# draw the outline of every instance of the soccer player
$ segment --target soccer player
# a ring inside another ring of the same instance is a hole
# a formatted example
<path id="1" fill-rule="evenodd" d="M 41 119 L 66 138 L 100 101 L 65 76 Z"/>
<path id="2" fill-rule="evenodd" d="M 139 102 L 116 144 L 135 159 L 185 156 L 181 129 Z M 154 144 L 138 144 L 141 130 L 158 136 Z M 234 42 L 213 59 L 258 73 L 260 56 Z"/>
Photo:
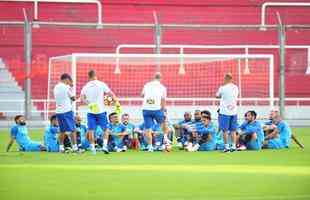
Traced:
<path id="1" fill-rule="evenodd" d="M 238 92 L 238 88 L 233 82 L 232 77 L 233 76 L 229 73 L 225 75 L 224 80 L 224 85 L 219 88 L 216 94 L 216 98 L 220 98 L 219 119 L 219 127 L 222 132 L 223 132 L 224 146 L 224 151 L 222 152 L 227 152 L 231 151 L 232 152 L 236 150 L 236 130 L 238 126 L 237 117 L 237 102 Z M 230 136 L 232 140 L 232 145 L 230 146 L 228 142 L 228 136 Z"/>
<path id="2" fill-rule="evenodd" d="M 114 112 L 109 115 L 110 124 L 108 125 L 109 131 L 110 129 L 111 141 L 109 141 L 109 142 L 112 149 L 117 152 L 123 152 L 127 151 L 127 146 L 126 146 L 124 141 L 128 138 L 129 133 L 127 133 L 126 128 L 122 123 L 119 123 L 119 118 L 116 112 Z"/>
<path id="3" fill-rule="evenodd" d="M 87 138 L 87 127 L 83 124 L 82 123 L 82 119 L 78 114 L 75 118 L 76 128 L 77 142 L 79 150 L 80 149 L 87 150 L 90 146 L 89 142 Z"/>
<path id="4" fill-rule="evenodd" d="M 183 148 L 186 141 L 188 141 L 188 138 L 187 138 L 189 134 L 187 130 L 187 129 L 184 128 L 185 125 L 188 125 L 193 123 L 192 118 L 192 116 L 190 112 L 185 112 L 183 116 L 184 116 L 184 119 L 181 121 L 175 124 L 174 123 L 174 127 L 176 131 L 177 143 L 178 141 L 177 146 L 182 149 Z"/>
<path id="5" fill-rule="evenodd" d="M 116 106 L 120 106 L 114 93 L 110 89 L 107 84 L 101 81 L 97 80 L 96 73 L 93 69 L 88 72 L 88 78 L 89 80 L 86 85 L 82 88 L 81 93 L 81 99 L 84 103 L 88 105 L 87 122 L 88 132 L 88 136 L 91 150 L 95 155 L 96 153 L 94 135 L 94 131 L 98 124 L 105 133 L 103 136 L 103 142 L 102 151 L 107 154 L 109 153 L 107 146 L 108 145 L 109 131 L 107 128 L 108 123 L 107 116 L 107 112 L 104 103 L 104 96 L 106 95 L 111 96 Z"/>
<path id="6" fill-rule="evenodd" d="M 66 73 L 65 73 L 60 76 L 60 81 L 54 88 L 54 95 L 56 103 L 56 115 L 58 122 L 60 130 L 59 141 L 60 145 L 59 148 L 60 152 L 65 152 L 64 144 L 65 138 L 65 134 L 69 134 L 71 140 L 72 146 L 74 152 L 78 151 L 78 149 L 76 139 L 75 124 L 74 115 L 72 109 L 72 102 L 76 100 L 75 99 L 74 93 L 71 86 L 72 86 L 72 79 L 70 75 Z"/>
<path id="7" fill-rule="evenodd" d="M 256 112 L 252 110 L 251 110 L 247 112 L 246 111 L 245 118 L 246 116 L 245 120 L 240 127 L 240 131 L 239 134 L 242 139 L 241 139 L 245 144 L 247 149 L 252 150 L 260 150 L 262 147 L 264 139 L 264 134 L 263 129 L 261 123 L 256 120 L 257 116 Z"/>
<path id="8" fill-rule="evenodd" d="M 59 132 L 59 127 L 58 122 L 55 114 L 50 117 L 50 124 L 46 127 L 44 135 L 44 143 L 48 152 L 59 152 L 59 145 L 57 135 Z"/>
<path id="9" fill-rule="evenodd" d="M 19 146 L 19 150 L 22 151 L 30 152 L 33 151 L 46 151 L 46 147 L 38 142 L 36 142 L 31 140 L 28 134 L 28 130 L 26 126 L 26 124 L 25 117 L 22 115 L 18 115 L 16 116 L 15 116 L 14 120 L 16 124 L 11 128 L 10 133 L 11 137 L 6 149 L 7 153 L 9 151 L 11 147 L 14 143 L 16 141 Z"/>
<path id="10" fill-rule="evenodd" d="M 209 111 L 205 110 L 201 112 L 201 115 L 202 127 L 201 124 L 196 124 L 193 130 L 193 136 L 196 141 L 196 143 L 193 147 L 188 149 L 190 151 L 211 151 L 216 150 L 216 140 L 217 142 L 216 133 L 216 128 L 212 122 L 211 121 L 211 114 Z"/>
<path id="11" fill-rule="evenodd" d="M 195 110 L 194 115 L 194 119 L 192 123 L 188 123 L 184 125 L 184 127 L 187 131 L 188 134 L 186 138 L 187 139 L 184 144 L 184 149 L 189 151 L 194 147 L 191 145 L 196 144 L 196 133 L 192 132 L 198 127 L 203 127 L 204 125 L 202 121 L 201 112 L 201 110 Z M 208 111 L 205 112 L 208 112 L 210 116 L 212 114 Z"/>
<path id="12" fill-rule="evenodd" d="M 292 133 L 290 128 L 288 124 L 284 121 L 282 119 L 279 112 L 277 110 L 273 110 L 270 112 L 270 116 L 271 124 L 267 127 L 265 127 L 265 130 L 271 130 L 271 133 L 268 135 L 274 135 L 279 134 L 281 142 L 284 148 L 288 148 L 291 142 Z"/>
<path id="13" fill-rule="evenodd" d="M 165 86 L 160 82 L 161 78 L 161 74 L 160 73 L 156 73 L 153 80 L 145 84 L 143 88 L 141 96 L 143 97 L 143 107 L 142 105 L 144 123 L 145 129 L 145 134 L 147 138 L 147 142 L 148 144 L 147 148 L 149 152 L 153 152 L 152 137 L 152 128 L 154 124 L 155 120 L 161 127 L 164 132 L 164 143 L 168 145 L 169 142 L 168 137 L 168 129 L 166 123 L 164 123 L 164 116 L 165 104 L 166 104 L 165 100 L 167 96 L 167 91 Z"/>
<path id="14" fill-rule="evenodd" d="M 138 149 L 139 143 L 138 139 L 138 135 L 135 131 L 135 125 L 130 122 L 130 118 L 128 113 L 123 113 L 121 117 L 121 123 L 126 127 L 126 131 L 128 134 L 128 140 L 125 141 L 125 143 L 128 148 Z"/>

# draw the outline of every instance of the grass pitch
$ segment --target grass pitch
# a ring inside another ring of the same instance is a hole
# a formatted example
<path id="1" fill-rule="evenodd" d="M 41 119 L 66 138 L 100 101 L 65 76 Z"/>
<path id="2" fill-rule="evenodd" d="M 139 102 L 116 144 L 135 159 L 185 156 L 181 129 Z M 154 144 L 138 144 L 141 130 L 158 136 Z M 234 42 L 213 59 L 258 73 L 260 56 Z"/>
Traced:
<path id="1" fill-rule="evenodd" d="M 16 144 L 10 153 L 5 153 L 5 147 L 9 137 L 9 131 L 0 131 L 0 200 L 34 199 L 38 200 L 61 199 L 89 199 L 112 200 L 117 199 L 121 200 L 130 199 L 138 200 L 142 199 L 149 200 L 203 200 L 207 199 L 218 200 L 288 200 L 292 199 L 303 200 L 310 200 L 310 129 L 299 128 L 292 130 L 305 145 L 305 150 L 299 149 L 294 143 L 290 149 L 278 150 L 265 150 L 258 152 L 250 151 L 229 153 L 225 154 L 220 152 L 185 152 L 176 150 L 170 153 L 155 152 L 153 153 L 132 151 L 124 153 L 112 153 L 108 155 L 99 152 L 95 156 L 88 152 L 80 155 L 52 153 L 23 153 L 17 151 Z M 38 140 L 42 140 L 42 130 L 31 130 L 31 137 Z"/>

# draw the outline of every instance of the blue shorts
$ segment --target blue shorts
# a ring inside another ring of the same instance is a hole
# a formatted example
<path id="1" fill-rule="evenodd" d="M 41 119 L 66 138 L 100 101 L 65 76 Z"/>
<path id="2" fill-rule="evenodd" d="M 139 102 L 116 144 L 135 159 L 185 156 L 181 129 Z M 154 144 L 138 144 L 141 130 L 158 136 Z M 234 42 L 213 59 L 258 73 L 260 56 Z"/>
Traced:
<path id="1" fill-rule="evenodd" d="M 21 148 L 20 150 L 23 151 L 28 152 L 32 152 L 41 151 L 41 145 L 42 147 L 41 143 L 32 141 L 28 143 L 22 147 Z"/>
<path id="2" fill-rule="evenodd" d="M 48 152 L 59 152 L 59 144 L 56 142 L 52 142 L 54 143 L 50 143 L 46 144 L 47 153 Z"/>
<path id="3" fill-rule="evenodd" d="M 247 149 L 252 150 L 260 150 L 262 146 L 262 143 L 261 145 L 257 139 L 255 140 L 250 140 L 249 143 L 248 141 L 246 145 Z"/>
<path id="4" fill-rule="evenodd" d="M 238 127 L 238 122 L 237 115 L 233 115 L 231 116 L 227 115 L 219 114 L 219 127 L 221 131 L 226 131 L 224 132 L 229 131 L 229 132 L 232 131 L 236 131 Z"/>
<path id="5" fill-rule="evenodd" d="M 284 148 L 284 147 L 281 140 L 279 138 L 276 138 L 268 140 L 267 148 L 270 149 L 280 149 Z"/>
<path id="6" fill-rule="evenodd" d="M 164 121 L 164 114 L 162 110 L 143 110 L 144 126 L 145 129 L 150 129 L 152 128 L 154 124 L 154 119 L 158 124 L 162 124 Z"/>
<path id="7" fill-rule="evenodd" d="M 107 128 L 108 124 L 107 115 L 105 111 L 104 113 L 96 114 L 91 113 L 87 113 L 87 122 L 88 130 L 95 130 L 97 126 L 100 126 L 103 131 L 105 131 Z"/>
<path id="8" fill-rule="evenodd" d="M 216 150 L 217 145 L 215 144 L 217 143 L 211 142 L 208 142 L 201 144 L 199 148 L 199 151 L 211 151 Z"/>
<path id="9" fill-rule="evenodd" d="M 60 113 L 56 114 L 57 119 L 59 124 L 60 132 L 71 132 L 75 131 L 75 123 L 74 116 L 72 111 L 71 111 L 64 113 Z"/>

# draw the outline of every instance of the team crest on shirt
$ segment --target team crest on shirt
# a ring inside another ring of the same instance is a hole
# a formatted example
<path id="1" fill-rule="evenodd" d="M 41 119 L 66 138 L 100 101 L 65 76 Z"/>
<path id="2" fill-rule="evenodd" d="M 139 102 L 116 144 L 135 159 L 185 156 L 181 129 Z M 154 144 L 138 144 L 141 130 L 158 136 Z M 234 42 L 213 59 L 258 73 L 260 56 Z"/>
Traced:
<path id="1" fill-rule="evenodd" d="M 153 99 L 148 99 L 146 100 L 147 104 L 153 105 L 154 103 L 155 105 L 155 100 Z"/>

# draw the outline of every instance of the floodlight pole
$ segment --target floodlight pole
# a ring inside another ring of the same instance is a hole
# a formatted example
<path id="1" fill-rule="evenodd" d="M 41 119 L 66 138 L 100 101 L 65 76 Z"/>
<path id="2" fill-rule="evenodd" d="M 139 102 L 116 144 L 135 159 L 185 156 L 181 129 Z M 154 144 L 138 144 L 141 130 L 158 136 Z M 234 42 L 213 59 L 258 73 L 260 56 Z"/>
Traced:
<path id="1" fill-rule="evenodd" d="M 280 68 L 279 87 L 279 106 L 280 114 L 283 119 L 285 118 L 285 54 L 286 56 L 285 47 L 285 39 L 286 41 L 285 29 L 284 25 L 282 23 L 281 17 L 279 13 L 277 11 L 276 16 L 277 14 L 278 25 L 278 29 L 279 47 L 280 64 Z"/>
<path id="2" fill-rule="evenodd" d="M 32 109 L 31 100 L 31 77 L 30 79 L 31 71 L 31 67 L 32 47 L 32 29 L 31 24 L 28 20 L 27 13 L 25 9 L 23 9 L 24 19 L 24 53 L 25 73 L 26 76 L 25 81 L 25 115 L 26 119 L 30 119 L 31 117 L 31 107 Z"/>
<path id="3" fill-rule="evenodd" d="M 153 11 L 154 22 L 155 26 L 154 36 L 155 40 L 154 43 L 155 41 L 155 53 L 159 56 L 156 59 L 156 72 L 160 72 L 160 61 L 161 47 L 160 49 L 161 41 L 161 27 L 159 23 L 158 15 L 157 15 L 156 11 Z"/>

